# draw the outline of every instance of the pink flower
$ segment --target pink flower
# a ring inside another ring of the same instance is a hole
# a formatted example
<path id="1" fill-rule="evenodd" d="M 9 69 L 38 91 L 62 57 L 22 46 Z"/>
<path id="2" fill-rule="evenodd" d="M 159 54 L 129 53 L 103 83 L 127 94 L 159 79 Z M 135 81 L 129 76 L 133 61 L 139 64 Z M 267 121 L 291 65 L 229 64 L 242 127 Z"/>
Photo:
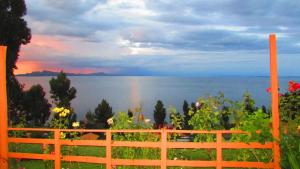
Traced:
<path id="1" fill-rule="evenodd" d="M 270 93 L 271 91 L 271 87 L 270 87 L 266 89 L 266 92 Z"/>

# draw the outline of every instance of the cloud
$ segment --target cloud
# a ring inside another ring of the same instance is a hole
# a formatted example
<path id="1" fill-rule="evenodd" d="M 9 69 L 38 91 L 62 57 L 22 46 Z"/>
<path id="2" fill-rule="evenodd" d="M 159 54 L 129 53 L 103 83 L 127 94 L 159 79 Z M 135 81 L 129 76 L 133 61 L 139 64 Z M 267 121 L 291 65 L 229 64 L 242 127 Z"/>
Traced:
<path id="1" fill-rule="evenodd" d="M 36 61 L 40 64 L 53 62 L 57 67 L 61 66 L 88 69 L 96 69 L 107 68 L 111 70 L 135 70 L 146 73 L 167 74 L 177 74 L 207 72 L 218 72 L 209 67 L 219 67 L 219 72 L 226 71 L 233 73 L 237 68 L 242 73 L 253 73 L 250 67 L 254 65 L 260 65 L 255 73 L 265 74 L 269 71 L 261 67 L 268 67 L 268 61 L 261 62 L 259 58 L 268 56 L 268 35 L 272 32 L 277 33 L 278 43 L 278 53 L 285 56 L 298 59 L 300 52 L 300 28 L 300 7 L 300 1 L 270 0 L 261 1 L 257 0 L 242 1 L 238 0 L 184 0 L 76 0 L 72 1 L 62 0 L 58 1 L 48 0 L 27 0 L 28 14 L 25 18 L 33 33 L 32 43 L 22 48 L 21 61 Z M 285 66 L 286 75 L 293 70 Z"/>

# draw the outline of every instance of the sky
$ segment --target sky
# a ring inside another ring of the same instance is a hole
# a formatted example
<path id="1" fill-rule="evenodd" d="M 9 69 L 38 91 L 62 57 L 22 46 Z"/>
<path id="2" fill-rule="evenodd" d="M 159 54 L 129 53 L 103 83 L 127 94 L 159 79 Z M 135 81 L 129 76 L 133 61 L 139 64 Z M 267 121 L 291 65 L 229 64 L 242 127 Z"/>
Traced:
<path id="1" fill-rule="evenodd" d="M 70 0 L 26 0 L 27 10 L 27 15 L 24 17 L 32 31 L 32 38 L 30 43 L 22 47 L 15 74 L 46 70 L 57 71 L 63 70 L 67 72 L 82 73 L 102 72 L 110 74 L 137 75 L 197 76 L 225 75 L 242 76 L 264 76 L 269 74 L 269 54 L 268 37 L 270 33 L 276 33 L 278 50 L 279 75 L 286 76 L 300 76 L 298 68 L 300 61 L 300 0 L 294 0 Z"/>

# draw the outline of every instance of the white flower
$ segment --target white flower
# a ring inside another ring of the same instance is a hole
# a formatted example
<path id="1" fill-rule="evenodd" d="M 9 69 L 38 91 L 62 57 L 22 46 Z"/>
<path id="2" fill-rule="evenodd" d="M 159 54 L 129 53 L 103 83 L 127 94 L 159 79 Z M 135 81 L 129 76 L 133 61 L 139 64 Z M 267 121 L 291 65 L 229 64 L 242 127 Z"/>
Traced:
<path id="1" fill-rule="evenodd" d="M 146 122 L 144 123 L 150 123 L 150 121 L 152 120 L 148 119 L 143 120 Z"/>
<path id="2" fill-rule="evenodd" d="M 107 121 L 108 124 L 111 125 L 113 124 L 113 118 L 109 118 Z"/>
<path id="3" fill-rule="evenodd" d="M 172 160 L 177 160 L 179 158 L 176 157 Z"/>
<path id="4" fill-rule="evenodd" d="M 79 127 L 80 123 L 78 122 L 73 122 L 72 125 L 74 128 Z"/>
<path id="5" fill-rule="evenodd" d="M 195 106 L 198 107 L 200 107 L 200 103 L 198 102 L 196 102 Z"/>

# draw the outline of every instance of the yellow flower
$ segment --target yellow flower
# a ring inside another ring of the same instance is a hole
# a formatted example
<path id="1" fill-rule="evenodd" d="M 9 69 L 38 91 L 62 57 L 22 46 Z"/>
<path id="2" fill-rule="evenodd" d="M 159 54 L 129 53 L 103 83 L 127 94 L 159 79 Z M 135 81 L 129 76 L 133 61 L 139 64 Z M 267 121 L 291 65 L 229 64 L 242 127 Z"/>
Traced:
<path id="1" fill-rule="evenodd" d="M 62 112 L 58 115 L 61 117 L 66 117 L 68 115 L 64 112 Z"/>
<path id="2" fill-rule="evenodd" d="M 52 112 L 57 113 L 58 113 L 62 110 L 58 107 L 56 107 L 52 109 Z"/>
<path id="3" fill-rule="evenodd" d="M 71 113 L 70 112 L 70 110 L 66 109 L 64 109 L 63 112 L 67 114 Z"/>
<path id="4" fill-rule="evenodd" d="M 78 122 L 73 122 L 72 125 L 74 128 L 79 127 L 80 123 Z"/>
<path id="5" fill-rule="evenodd" d="M 65 139 L 66 138 L 66 134 L 64 132 L 60 132 L 60 137 L 61 139 Z"/>

